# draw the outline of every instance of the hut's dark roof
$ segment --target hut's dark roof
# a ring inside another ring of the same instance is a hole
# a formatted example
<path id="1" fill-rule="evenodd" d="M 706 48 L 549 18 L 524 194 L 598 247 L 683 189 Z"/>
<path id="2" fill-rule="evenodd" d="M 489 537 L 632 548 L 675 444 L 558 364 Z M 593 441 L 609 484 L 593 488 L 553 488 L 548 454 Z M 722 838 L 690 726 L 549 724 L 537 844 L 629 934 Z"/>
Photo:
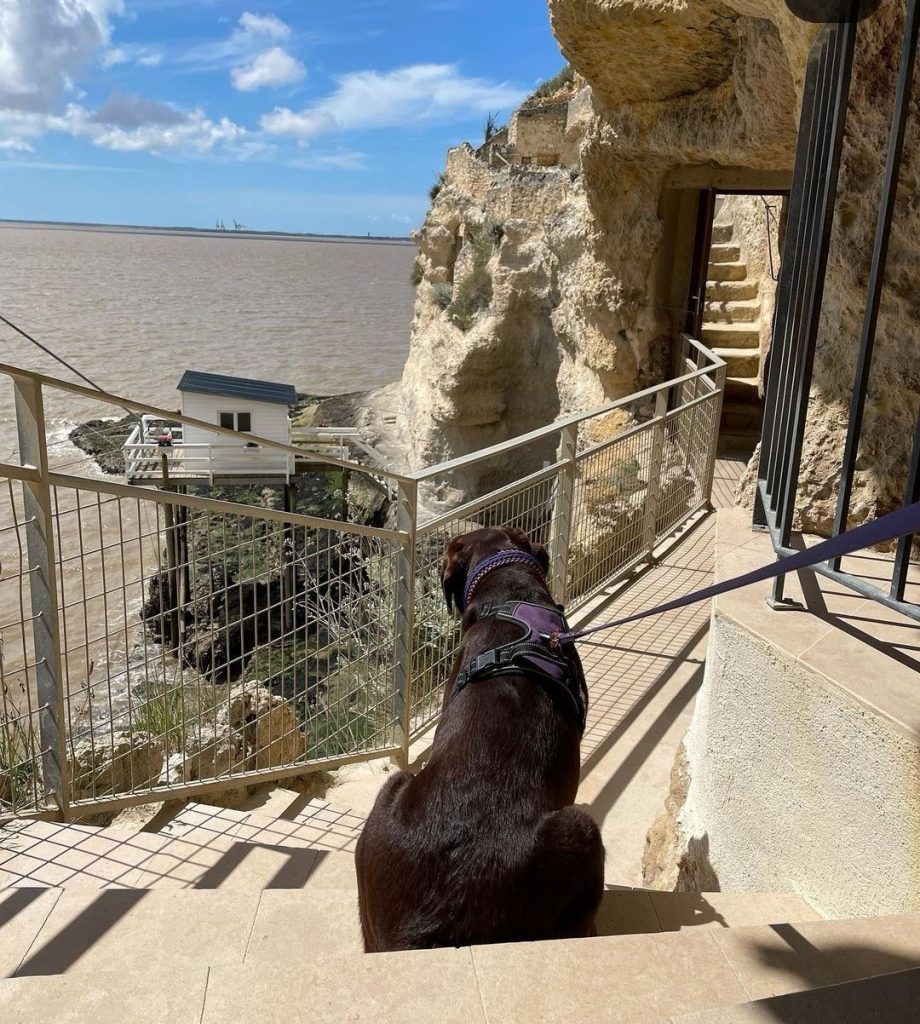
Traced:
<path id="1" fill-rule="evenodd" d="M 178 391 L 197 393 L 291 406 L 297 403 L 297 395 L 294 386 L 280 383 L 202 372 L 188 369 L 183 375 L 178 385 Z"/>

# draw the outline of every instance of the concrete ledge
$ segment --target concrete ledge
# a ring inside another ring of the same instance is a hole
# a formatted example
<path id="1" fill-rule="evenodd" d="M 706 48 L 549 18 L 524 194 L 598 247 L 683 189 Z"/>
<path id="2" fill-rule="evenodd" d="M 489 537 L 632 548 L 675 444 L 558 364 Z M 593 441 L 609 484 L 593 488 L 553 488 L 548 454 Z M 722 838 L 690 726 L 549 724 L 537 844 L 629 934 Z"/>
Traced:
<path id="1" fill-rule="evenodd" d="M 689 786 L 677 823 L 677 856 L 685 866 L 711 869 L 723 891 L 794 891 L 828 916 L 906 912 L 920 908 L 920 626 L 830 581 L 806 572 L 799 580 L 789 579 L 788 594 L 804 603 L 804 611 L 776 612 L 767 607 L 768 583 L 721 597 L 715 602 L 705 678 L 685 743 Z M 719 513 L 716 550 L 717 578 L 727 578 L 764 564 L 773 557 L 769 539 L 751 532 L 746 512 L 732 510 Z M 861 569 L 872 574 L 875 558 L 864 557 Z M 682 877 L 695 877 L 699 870 L 683 871 Z"/>

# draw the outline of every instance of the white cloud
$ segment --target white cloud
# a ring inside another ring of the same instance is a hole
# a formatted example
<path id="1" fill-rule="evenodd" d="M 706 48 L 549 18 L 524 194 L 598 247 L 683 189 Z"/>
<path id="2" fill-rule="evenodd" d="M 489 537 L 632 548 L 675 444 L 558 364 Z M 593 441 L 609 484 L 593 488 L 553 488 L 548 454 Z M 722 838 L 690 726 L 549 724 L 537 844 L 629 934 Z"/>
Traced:
<path id="1" fill-rule="evenodd" d="M 239 19 L 237 28 L 234 33 L 235 37 L 250 39 L 254 37 L 260 37 L 274 39 L 283 39 L 291 36 L 291 27 L 274 15 L 259 15 L 248 12 L 244 12 Z"/>
<path id="2" fill-rule="evenodd" d="M 304 142 L 334 130 L 342 131 L 394 127 L 425 121 L 466 119 L 471 115 L 515 107 L 524 97 L 524 93 L 506 84 L 494 83 L 484 79 L 464 77 L 455 65 L 433 64 L 418 64 L 387 72 L 361 71 L 341 76 L 335 93 L 299 112 L 280 106 L 261 118 L 261 127 L 269 134 L 293 136 Z"/>
<path id="3" fill-rule="evenodd" d="M 47 111 L 60 96 L 73 90 L 74 83 L 97 53 L 108 44 L 111 33 L 110 19 L 123 11 L 123 0 L 0 0 L 0 108 L 33 111 Z"/>
<path id="4" fill-rule="evenodd" d="M 32 152 L 33 148 L 30 144 L 20 139 L 11 138 L 0 140 L 0 152 Z"/>
<path id="5" fill-rule="evenodd" d="M 261 53 L 249 63 L 233 69 L 231 75 L 234 87 L 241 91 L 253 91 L 260 88 L 295 84 L 305 77 L 305 66 L 280 47 L 274 47 Z"/>
<path id="6" fill-rule="evenodd" d="M 144 67 L 156 67 L 160 65 L 164 57 L 163 52 L 148 47 L 136 45 L 124 45 L 110 48 L 104 51 L 101 60 L 102 66 L 107 69 L 123 64 L 134 63 Z"/>
<path id="7" fill-rule="evenodd" d="M 183 123 L 186 119 L 187 115 L 172 105 L 130 94 L 114 91 L 106 101 L 89 119 L 93 123 L 131 130 L 147 125 L 175 125 Z"/>
<path id="8" fill-rule="evenodd" d="M 0 110 L 0 143 L 7 149 L 31 148 L 31 142 L 48 133 L 61 133 L 89 140 L 99 147 L 116 151 L 193 156 L 230 155 L 241 160 L 265 152 L 268 148 L 264 142 L 253 138 L 246 129 L 227 118 L 213 120 L 200 110 L 185 112 L 170 105 L 115 93 L 98 111 L 93 112 L 78 104 L 69 104 L 61 115 L 20 111 Z"/>
<path id="9" fill-rule="evenodd" d="M 324 170 L 361 171 L 366 169 L 366 154 L 350 150 L 338 150 L 333 152 L 321 153 L 313 153 L 288 161 L 289 165 L 298 168 L 308 170 Z"/>

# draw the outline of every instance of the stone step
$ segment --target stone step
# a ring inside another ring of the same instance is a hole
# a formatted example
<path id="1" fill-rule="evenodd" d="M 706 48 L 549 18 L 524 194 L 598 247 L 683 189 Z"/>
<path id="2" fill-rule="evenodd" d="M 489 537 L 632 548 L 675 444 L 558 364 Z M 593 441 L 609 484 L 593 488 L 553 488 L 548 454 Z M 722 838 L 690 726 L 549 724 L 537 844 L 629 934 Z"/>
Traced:
<path id="1" fill-rule="evenodd" d="M 364 819 L 322 801 L 311 801 L 292 821 L 196 803 L 185 806 L 156 832 L 130 832 L 86 826 L 41 822 L 20 822 L 15 829 L 0 830 L 0 888 L 39 885 L 71 889 L 128 888 L 214 888 L 249 891 L 271 888 L 303 888 L 354 887 L 353 849 Z"/>
<path id="2" fill-rule="evenodd" d="M 707 282 L 706 301 L 736 301 L 757 299 L 759 292 L 759 283 L 755 280 L 726 280 L 711 280 Z"/>
<path id="3" fill-rule="evenodd" d="M 727 300 L 713 300 L 708 297 L 705 306 L 705 322 L 720 322 L 734 323 L 759 321 L 761 313 L 761 304 L 759 299 L 735 301 Z"/>
<path id="4" fill-rule="evenodd" d="M 53 907 L 41 931 L 22 956 L 15 976 L 0 981 L 0 1019 L 31 1021 L 90 1019 L 95 1023 L 171 1021 L 222 1024 L 253 1019 L 275 1022 L 308 1019 L 321 1023 L 344 1020 L 520 1024 L 571 1019 L 652 1022 L 707 1011 L 727 1010 L 758 1000 L 912 970 L 920 965 L 920 916 L 911 915 L 731 928 L 699 928 L 670 933 L 364 955 L 354 952 L 348 928 L 331 937 L 341 948 L 328 956 L 314 949 L 318 937 L 306 902 L 281 893 L 264 893 L 256 906 L 220 893 L 149 894 L 130 905 L 124 893 L 107 893 L 88 904 L 71 899 L 67 907 Z M 802 1017 L 813 1024 L 840 1018 Z"/>
<path id="5" fill-rule="evenodd" d="M 863 1024 L 870 1021 L 913 1021 L 920 1017 L 920 969 L 912 969 L 779 996 L 731 1007 L 672 1017 L 669 1024 L 761 1024 L 772 1021 L 782 1021 L 788 1024 Z"/>
<path id="6" fill-rule="evenodd" d="M 723 244 L 730 243 L 733 237 L 733 225 L 730 221 L 729 223 L 714 223 L 712 230 L 712 242 L 715 244 Z"/>
<path id="7" fill-rule="evenodd" d="M 723 406 L 721 423 L 722 429 L 731 432 L 744 432 L 748 431 L 759 434 L 763 423 L 764 413 L 762 405 L 737 402 L 725 402 Z"/>
<path id="8" fill-rule="evenodd" d="M 739 245 L 724 243 L 713 243 L 711 248 L 709 261 L 710 265 L 735 262 L 739 261 L 741 256 L 741 251 Z"/>
<path id="9" fill-rule="evenodd" d="M 726 362 L 728 376 L 746 378 L 756 377 L 759 371 L 760 358 L 758 349 L 742 348 L 731 348 L 719 346 L 713 349 L 717 356 Z"/>
<path id="10" fill-rule="evenodd" d="M 762 402 L 759 393 L 758 377 L 728 377 L 726 381 L 725 394 L 725 401 L 756 405 L 761 406 Z"/>
<path id="11" fill-rule="evenodd" d="M 301 890 L 229 891 L 186 890 L 169 892 L 138 889 L 68 890 L 49 888 L 17 888 L 0 893 L 0 915 L 13 925 L 0 930 L 0 973 L 26 975 L 92 972 L 116 961 L 126 969 L 170 956 L 183 965 L 283 961 L 295 935 L 311 958 L 362 952 L 354 869 L 350 864 L 351 884 Z M 636 890 L 607 890 L 598 919 L 599 934 L 607 937 L 747 927 L 791 921 L 802 923 L 820 920 L 815 911 L 799 897 L 788 894 L 694 894 L 652 893 Z M 171 942 L 168 937 L 176 931 L 183 933 Z"/>
<path id="12" fill-rule="evenodd" d="M 755 349 L 759 351 L 761 336 L 759 322 L 744 322 L 724 324 L 703 323 L 700 340 L 709 348 L 724 347 L 735 349 Z"/>
<path id="13" fill-rule="evenodd" d="M 709 274 L 712 280 L 719 282 L 731 281 L 742 282 L 748 280 L 748 271 L 747 264 L 743 262 L 725 262 L 727 263 L 712 264 L 709 268 Z"/>
<path id="14" fill-rule="evenodd" d="M 723 430 L 719 432 L 718 443 L 718 454 L 725 457 L 749 459 L 761 438 L 760 431 L 740 431 L 736 432 Z"/>

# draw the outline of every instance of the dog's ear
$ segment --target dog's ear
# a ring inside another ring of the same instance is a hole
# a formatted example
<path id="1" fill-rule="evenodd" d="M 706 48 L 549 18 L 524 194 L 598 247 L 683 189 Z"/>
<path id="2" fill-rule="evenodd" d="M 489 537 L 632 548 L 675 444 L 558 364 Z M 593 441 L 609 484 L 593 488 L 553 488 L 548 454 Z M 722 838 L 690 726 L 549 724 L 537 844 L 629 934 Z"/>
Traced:
<path id="1" fill-rule="evenodd" d="M 515 527 L 503 526 L 503 530 L 514 545 L 531 554 L 537 559 L 545 575 L 549 572 L 549 555 L 547 549 L 540 543 L 532 542 L 525 532 Z"/>
<path id="2" fill-rule="evenodd" d="M 548 550 L 544 545 L 537 543 L 531 543 L 532 553 L 539 563 L 543 571 L 545 577 L 549 572 L 550 559 Z"/>
<path id="3" fill-rule="evenodd" d="M 516 527 L 505 525 L 501 528 L 513 545 L 528 553 L 533 553 L 533 547 L 526 532 Z"/>
<path id="4" fill-rule="evenodd" d="M 445 550 L 442 562 L 442 587 L 448 610 L 452 613 L 455 608 L 462 611 L 463 600 L 470 560 L 470 552 L 463 537 L 457 537 L 450 542 Z"/>

